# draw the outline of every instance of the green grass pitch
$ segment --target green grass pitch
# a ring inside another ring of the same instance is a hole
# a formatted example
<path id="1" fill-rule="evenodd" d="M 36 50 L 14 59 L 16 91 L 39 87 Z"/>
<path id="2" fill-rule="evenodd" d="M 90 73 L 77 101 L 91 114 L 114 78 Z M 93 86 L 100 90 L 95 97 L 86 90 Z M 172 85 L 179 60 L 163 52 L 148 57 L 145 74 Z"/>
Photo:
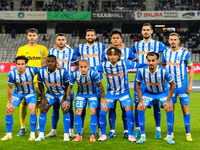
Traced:
<path id="1" fill-rule="evenodd" d="M 45 141 L 38 142 L 32 141 L 33 142 L 28 141 L 29 136 L 30 132 L 29 121 L 29 111 L 26 120 L 26 125 L 27 133 L 22 137 L 18 137 L 16 136 L 20 129 L 19 108 L 16 109 L 14 113 L 14 121 L 12 134 L 14 139 L 7 141 L 0 141 L 0 150 L 5 149 L 17 149 L 21 150 L 28 149 L 32 150 L 41 149 L 104 149 L 147 149 L 151 150 L 158 149 L 177 149 L 182 150 L 189 149 L 200 149 L 200 116 L 200 110 L 199 112 L 200 104 L 200 93 L 191 93 L 190 102 L 189 108 L 191 116 L 191 131 L 193 142 L 187 142 L 185 139 L 185 130 L 183 121 L 183 117 L 180 105 L 179 103 L 176 104 L 175 117 L 175 122 L 174 129 L 175 139 L 176 145 L 170 145 L 165 141 L 163 139 L 167 134 L 166 115 L 163 109 L 161 113 L 162 117 L 161 126 L 162 139 L 156 139 L 155 138 L 155 123 L 152 109 L 147 109 L 145 116 L 146 116 L 146 132 L 147 142 L 141 145 L 134 143 L 129 142 L 127 139 L 123 138 L 123 126 L 121 116 L 121 112 L 119 103 L 118 101 L 117 108 L 116 133 L 117 137 L 115 138 L 108 139 L 104 142 L 98 142 L 92 143 L 89 141 L 90 131 L 90 117 L 88 107 L 87 108 L 87 113 L 84 126 L 85 132 L 83 136 L 83 141 L 79 142 L 63 142 L 63 137 L 64 129 L 62 121 L 62 114 L 60 111 L 60 117 L 57 130 L 58 136 L 53 138 L 45 139 Z M 5 73 L 0 73 L 0 103 L 1 101 L 0 109 L 0 139 L 4 136 L 6 132 L 5 118 L 6 112 L 5 110 L 8 99 L 7 98 L 7 82 L 6 84 L 7 74 Z M 45 136 L 51 129 L 51 117 L 52 109 L 49 109 L 48 116 L 45 131 Z M 129 73 L 129 81 L 133 81 L 135 74 Z M 195 74 L 194 80 L 200 80 L 200 74 Z M 107 135 L 109 132 L 109 123 L 107 123 Z M 104 87 L 106 84 L 106 79 L 104 77 L 103 82 Z M 130 92 L 133 98 L 133 89 L 130 89 Z M 74 91 L 76 92 L 77 86 L 75 85 Z M 95 139 L 98 139 L 97 135 Z"/>

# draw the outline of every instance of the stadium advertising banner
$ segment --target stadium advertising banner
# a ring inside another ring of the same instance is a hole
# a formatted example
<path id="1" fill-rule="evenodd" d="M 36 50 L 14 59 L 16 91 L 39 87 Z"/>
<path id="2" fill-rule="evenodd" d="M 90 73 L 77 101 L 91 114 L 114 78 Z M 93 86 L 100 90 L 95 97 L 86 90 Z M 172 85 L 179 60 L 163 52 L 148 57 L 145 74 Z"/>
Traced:
<path id="1" fill-rule="evenodd" d="M 136 11 L 135 14 L 135 20 L 178 20 L 179 18 L 179 12 L 177 11 Z"/>
<path id="2" fill-rule="evenodd" d="M 179 16 L 180 20 L 200 20 L 200 11 L 181 11 L 180 13 L 179 11 Z"/>
<path id="3" fill-rule="evenodd" d="M 53 11 L 47 11 L 47 20 L 91 20 L 91 13 L 90 11 L 86 12 L 73 12 L 67 11 L 63 12 Z"/>
<path id="4" fill-rule="evenodd" d="M 108 13 L 100 12 L 95 12 L 93 13 L 92 14 L 92 20 L 135 20 L 135 16 L 133 12 L 112 12 Z"/>
<path id="5" fill-rule="evenodd" d="M 0 20 L 3 20 L 3 11 L 0 11 Z"/>
<path id="6" fill-rule="evenodd" d="M 3 17 L 3 20 L 34 20 L 32 21 L 37 20 L 47 20 L 47 12 L 39 11 L 33 11 L 35 12 L 29 11 L 3 11 L 2 15 L 0 15 L 1 16 Z"/>

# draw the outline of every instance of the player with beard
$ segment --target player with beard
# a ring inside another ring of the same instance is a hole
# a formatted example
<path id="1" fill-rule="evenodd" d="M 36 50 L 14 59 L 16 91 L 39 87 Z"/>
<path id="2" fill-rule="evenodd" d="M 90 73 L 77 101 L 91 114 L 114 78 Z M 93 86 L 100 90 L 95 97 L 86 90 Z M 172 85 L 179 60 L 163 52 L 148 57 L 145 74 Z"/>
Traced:
<path id="1" fill-rule="evenodd" d="M 122 35 L 120 31 L 114 30 L 111 33 L 111 40 L 112 46 L 120 49 L 122 53 L 121 56 L 121 60 L 128 60 L 132 61 L 137 59 L 136 58 L 133 52 L 127 47 L 121 48 L 122 40 Z M 116 113 L 116 104 L 115 102 L 115 107 L 110 109 L 109 114 L 110 133 L 108 134 L 107 138 L 117 137 L 116 136 L 115 129 Z M 128 130 L 127 119 L 126 112 L 124 108 L 122 108 L 121 101 L 120 102 L 120 103 L 122 111 L 122 117 L 124 128 L 124 132 L 123 136 L 126 138 L 128 138 Z M 102 58 L 104 61 L 108 60 L 106 53 L 107 49 L 104 53 Z"/>
<path id="2" fill-rule="evenodd" d="M 55 55 L 57 59 L 57 61 L 61 66 L 67 70 L 69 75 L 71 75 L 71 62 L 77 60 L 72 59 L 73 52 L 74 52 L 71 48 L 67 47 L 66 46 L 66 42 L 67 42 L 65 34 L 61 33 L 58 33 L 56 37 L 56 48 L 54 48 L 50 49 L 49 54 L 50 55 Z M 51 132 L 47 135 L 44 137 L 52 137 L 57 136 L 57 132 L 56 132 L 58 120 L 59 120 L 59 111 L 60 105 L 59 103 L 55 103 L 53 106 L 52 118 L 51 119 L 52 124 L 52 128 Z M 73 103 L 74 92 L 73 94 L 73 91 L 70 100 L 71 100 L 69 112 L 70 114 L 70 123 L 69 136 L 71 137 L 75 137 L 74 130 L 73 131 L 74 121 Z"/>
<path id="3" fill-rule="evenodd" d="M 142 31 L 141 32 L 143 36 L 143 40 L 140 41 L 135 43 L 132 47 L 131 49 L 137 56 L 137 61 L 138 63 L 147 64 L 147 60 L 146 57 L 149 52 L 154 52 L 159 54 L 159 52 L 162 52 L 168 48 L 162 43 L 151 38 L 151 34 L 153 34 L 153 29 L 151 24 L 149 23 L 144 23 L 142 27 Z M 154 102 L 153 104 L 154 110 L 154 116 L 156 124 L 156 134 L 155 138 L 158 139 L 162 138 L 161 137 L 161 127 L 160 129 L 161 115 L 160 110 L 159 103 Z M 138 119 L 138 113 L 137 108 L 139 101 L 139 99 L 136 87 L 136 81 L 135 79 L 134 86 L 134 93 L 135 111 L 135 123 L 136 129 L 134 135 L 135 139 L 136 138 L 140 135 L 140 129 Z M 142 94 L 145 89 L 145 84 L 141 82 L 141 86 Z M 137 77 L 137 74 L 136 75 Z"/>
<path id="4" fill-rule="evenodd" d="M 173 110 L 175 110 L 175 104 L 177 101 L 177 95 L 179 98 L 182 109 L 184 121 L 186 132 L 186 140 L 188 141 L 192 141 L 193 139 L 191 138 L 190 129 L 190 115 L 188 106 L 190 102 L 190 98 L 189 93 L 193 92 L 192 91 L 192 86 L 194 74 L 194 68 L 193 64 L 191 60 L 191 56 L 189 52 L 178 46 L 180 42 L 179 35 L 176 33 L 171 33 L 169 36 L 169 43 L 171 47 L 171 49 L 166 50 L 163 52 L 162 63 L 163 66 L 166 66 L 166 68 L 172 76 L 174 78 L 176 87 L 172 97 L 173 103 Z M 187 71 L 187 66 L 189 67 L 190 71 L 190 79 L 188 84 Z M 167 140 L 167 137 L 163 139 Z M 174 122 L 174 117 L 173 119 L 173 124 Z"/>
<path id="5" fill-rule="evenodd" d="M 38 34 L 38 30 L 34 28 L 31 28 L 27 30 L 27 34 L 28 44 L 21 47 L 18 50 L 17 56 L 21 56 L 22 55 L 26 56 L 29 60 L 27 64 L 27 66 L 34 67 L 42 67 L 46 65 L 46 61 L 45 61 L 48 55 L 48 50 L 45 46 L 37 44 Z M 25 100 L 26 99 L 23 99 L 20 106 L 20 115 L 21 129 L 17 136 L 22 136 L 26 133 L 25 124 L 26 117 L 27 111 L 27 104 Z M 34 82 L 33 80 L 36 95 L 37 99 L 37 106 L 36 104 L 37 112 L 37 118 L 39 118 L 40 110 L 40 105 L 42 97 L 40 92 L 39 89 L 37 79 L 37 74 L 34 78 Z"/>
<path id="6" fill-rule="evenodd" d="M 106 45 L 105 45 L 101 43 L 95 42 L 96 38 L 96 33 L 94 29 L 87 29 L 86 31 L 86 35 L 85 37 L 87 41 L 87 43 L 82 44 L 78 45 L 78 46 L 75 50 L 73 56 L 73 58 L 76 58 L 80 56 L 80 60 L 85 59 L 89 62 L 90 67 L 93 68 L 97 66 L 101 63 L 102 57 L 104 50 L 106 50 Z M 96 110 L 97 112 L 97 117 L 99 121 L 100 102 L 101 100 L 101 94 L 97 85 L 96 84 L 96 89 L 98 96 L 98 106 Z M 81 116 L 83 121 L 82 125 L 84 125 L 84 120 L 86 111 L 84 107 L 83 113 L 82 111 L 82 116 Z M 98 129 L 97 133 L 99 136 L 101 135 L 101 131 L 99 127 L 99 122 L 98 124 Z M 103 77 L 102 73 L 99 73 L 100 79 L 103 79 Z M 82 135 L 84 132 L 83 127 L 82 129 Z"/>

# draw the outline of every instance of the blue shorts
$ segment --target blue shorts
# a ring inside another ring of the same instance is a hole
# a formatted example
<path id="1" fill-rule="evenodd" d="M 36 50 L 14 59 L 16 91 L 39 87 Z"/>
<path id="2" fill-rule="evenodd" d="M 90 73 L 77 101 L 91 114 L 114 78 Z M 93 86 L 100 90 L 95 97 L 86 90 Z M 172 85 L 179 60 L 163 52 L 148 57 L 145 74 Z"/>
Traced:
<path id="1" fill-rule="evenodd" d="M 151 104 L 155 104 L 159 103 L 159 101 L 161 102 L 161 106 L 162 108 L 167 99 L 169 91 L 167 90 L 166 92 L 160 93 L 152 93 L 146 90 L 145 91 L 142 96 L 143 101 L 145 105 L 145 106 L 150 107 L 153 105 Z M 172 99 L 170 100 L 171 102 L 172 105 Z"/>
<path id="2" fill-rule="evenodd" d="M 182 90 L 175 88 L 172 98 L 173 104 L 176 104 L 177 102 L 177 96 L 178 96 L 180 100 L 180 104 L 183 105 L 188 105 L 190 102 L 190 96 L 187 92 L 186 94 L 186 89 L 180 89 Z"/>
<path id="3" fill-rule="evenodd" d="M 119 100 L 121 103 L 122 108 L 126 107 L 127 106 L 133 106 L 133 104 L 131 96 L 129 92 L 126 92 L 126 93 L 118 95 L 116 95 L 106 94 L 106 97 L 109 103 L 107 107 L 106 105 L 106 108 L 114 108 L 115 104 L 115 101 Z M 102 108 L 104 108 L 102 104 L 101 107 Z"/>
<path id="4" fill-rule="evenodd" d="M 46 93 L 45 95 L 49 103 L 50 104 L 45 104 L 48 105 L 53 105 L 55 103 L 60 103 L 60 105 L 63 98 L 64 94 L 58 95 L 53 95 L 49 93 Z"/>
<path id="5" fill-rule="evenodd" d="M 94 108 L 96 109 L 98 105 L 98 101 L 97 94 L 78 94 L 76 95 L 75 104 L 75 109 L 82 109 L 86 106 L 86 102 L 88 102 L 89 109 L 90 108 Z"/>
<path id="6" fill-rule="evenodd" d="M 139 98 L 136 87 L 136 84 L 137 80 L 136 82 L 137 72 L 136 75 L 134 83 L 134 103 L 139 103 L 140 99 L 139 101 Z M 140 84 L 142 95 L 144 92 L 146 87 L 146 83 L 145 85 L 144 81 L 142 81 L 141 86 Z"/>
<path id="7" fill-rule="evenodd" d="M 13 92 L 12 95 L 12 103 L 13 107 L 15 107 L 19 106 L 19 105 L 24 97 L 25 101 L 26 99 L 27 104 L 37 104 L 37 99 L 35 93 L 23 94 L 17 94 Z"/>
<path id="8" fill-rule="evenodd" d="M 98 99 L 99 98 L 103 97 L 101 95 L 101 93 L 98 86 L 96 85 L 98 84 L 95 84 L 95 88 L 97 95 Z"/>

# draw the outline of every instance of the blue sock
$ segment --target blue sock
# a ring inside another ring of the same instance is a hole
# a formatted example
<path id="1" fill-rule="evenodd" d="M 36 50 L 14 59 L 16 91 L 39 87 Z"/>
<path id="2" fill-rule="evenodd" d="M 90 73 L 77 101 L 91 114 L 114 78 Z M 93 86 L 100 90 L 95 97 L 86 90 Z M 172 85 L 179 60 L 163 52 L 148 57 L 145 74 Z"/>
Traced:
<path id="1" fill-rule="evenodd" d="M 167 119 L 167 135 L 170 135 L 170 137 L 172 132 L 173 126 L 173 112 L 171 111 L 167 112 L 166 111 Z"/>
<path id="2" fill-rule="evenodd" d="M 159 104 L 160 103 L 156 104 L 153 105 L 154 109 L 154 118 L 156 123 L 156 127 L 160 127 L 161 121 L 161 110 L 160 109 Z"/>
<path id="3" fill-rule="evenodd" d="M 99 122 L 100 112 L 101 108 L 101 104 L 99 103 L 96 110 L 97 120 L 98 124 L 98 128 L 100 128 Z"/>
<path id="4" fill-rule="evenodd" d="M 84 123 L 86 112 L 86 108 L 87 104 L 86 104 L 83 110 L 81 115 L 82 123 L 82 129 L 84 127 Z"/>
<path id="5" fill-rule="evenodd" d="M 60 105 L 61 104 L 57 103 L 53 105 L 53 110 L 51 118 L 52 128 L 53 129 L 57 129 L 57 125 L 59 118 L 59 111 Z"/>
<path id="6" fill-rule="evenodd" d="M 73 129 L 74 123 L 74 116 L 73 105 L 73 101 L 72 103 L 71 101 L 69 110 L 70 116 L 70 129 Z"/>
<path id="7" fill-rule="evenodd" d="M 68 112 L 67 114 L 63 114 L 63 119 L 64 129 L 64 133 L 69 133 L 70 120 L 70 116 Z"/>
<path id="8" fill-rule="evenodd" d="M 122 117 L 124 128 L 124 130 L 128 130 L 128 121 L 127 114 L 124 108 L 122 108 Z M 134 122 L 134 121 L 133 120 L 133 122 Z"/>
<path id="9" fill-rule="evenodd" d="M 141 134 L 145 134 L 145 111 L 141 110 L 138 110 L 138 117 L 139 123 Z"/>
<path id="10" fill-rule="evenodd" d="M 39 122 L 40 132 L 44 132 L 45 125 L 47 120 L 47 113 L 40 113 Z"/>
<path id="11" fill-rule="evenodd" d="M 107 112 L 106 112 L 102 110 L 100 112 L 99 123 L 102 133 L 102 135 L 106 135 L 106 131 L 107 119 L 106 118 Z"/>
<path id="12" fill-rule="evenodd" d="M 183 115 L 185 126 L 186 132 L 187 133 L 185 134 L 190 133 L 190 113 L 186 115 Z"/>
<path id="13" fill-rule="evenodd" d="M 110 130 L 115 130 L 115 126 L 116 116 L 116 112 L 115 108 L 111 108 L 109 111 L 109 118 Z"/>
<path id="14" fill-rule="evenodd" d="M 174 127 L 175 116 L 173 112 L 173 125 Z M 172 131 L 173 133 L 173 129 L 172 127 Z"/>
<path id="15" fill-rule="evenodd" d="M 133 110 L 130 110 L 126 112 L 127 118 L 128 116 L 128 122 L 127 120 L 128 124 L 128 127 L 129 135 L 133 135 L 134 125 L 134 121 Z"/>
<path id="16" fill-rule="evenodd" d="M 82 120 L 81 115 L 75 115 L 75 125 L 77 133 L 78 134 L 81 136 Z"/>
<path id="17" fill-rule="evenodd" d="M 29 120 L 30 124 L 31 132 L 35 132 L 37 120 L 36 114 L 30 114 L 30 122 Z"/>
<path id="18" fill-rule="evenodd" d="M 6 115 L 5 121 L 6 125 L 7 133 L 11 133 L 12 131 L 13 119 L 13 115 Z"/>
<path id="19" fill-rule="evenodd" d="M 134 113 L 136 114 L 134 114 L 135 118 L 135 127 L 140 127 L 139 124 L 138 116 L 138 112 L 137 107 L 138 107 L 138 103 L 135 103 L 135 109 Z"/>
<path id="20" fill-rule="evenodd" d="M 92 134 L 95 135 L 95 133 L 97 125 L 97 115 L 95 114 L 96 115 L 91 115 L 90 125 L 91 127 L 91 136 Z"/>

